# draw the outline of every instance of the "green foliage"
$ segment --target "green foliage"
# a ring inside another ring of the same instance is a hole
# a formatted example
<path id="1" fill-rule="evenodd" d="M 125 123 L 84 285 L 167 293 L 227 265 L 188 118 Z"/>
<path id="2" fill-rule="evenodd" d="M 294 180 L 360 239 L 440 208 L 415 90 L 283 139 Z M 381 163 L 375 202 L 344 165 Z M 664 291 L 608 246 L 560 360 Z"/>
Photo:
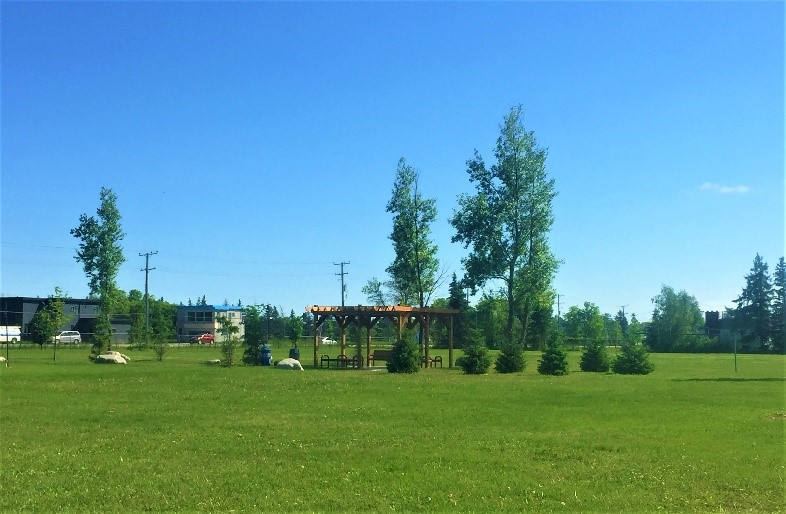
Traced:
<path id="1" fill-rule="evenodd" d="M 605 344 L 597 340 L 595 341 L 591 341 L 585 345 L 580 361 L 580 367 L 582 371 L 591 372 L 607 372 L 610 367 L 610 359 Z"/>
<path id="2" fill-rule="evenodd" d="M 491 365 L 492 359 L 486 347 L 478 344 L 472 344 L 464 348 L 464 354 L 456 360 L 456 364 L 462 369 L 465 374 L 486 374 Z"/>
<path id="3" fill-rule="evenodd" d="M 220 345 L 221 352 L 224 358 L 222 362 L 225 366 L 233 366 L 235 362 L 235 354 L 238 344 L 238 340 L 235 334 L 239 333 L 239 327 L 233 323 L 231 319 L 225 315 L 219 315 L 217 319 L 219 326 L 219 333 L 223 336 Z"/>
<path id="4" fill-rule="evenodd" d="M 515 343 L 509 343 L 504 345 L 497 357 L 495 363 L 495 370 L 499 373 L 513 373 L 522 372 L 525 368 L 526 364 L 524 352 L 521 346 Z"/>
<path id="5" fill-rule="evenodd" d="M 552 201 L 556 195 L 553 178 L 549 180 L 545 165 L 547 150 L 539 147 L 534 132 L 525 131 L 522 120 L 522 108 L 518 106 L 511 109 L 501 125 L 495 151 L 496 164 L 488 168 L 477 151 L 467 162 L 469 180 L 476 185 L 476 194 L 459 196 L 459 206 L 450 221 L 456 232 L 451 241 L 463 243 L 465 248 L 471 248 L 468 256 L 463 261 L 466 272 L 465 281 L 474 288 L 492 280 L 503 280 L 507 307 L 505 331 L 506 341 L 515 341 L 514 321 L 518 314 L 524 321 L 522 333 L 526 334 L 529 311 L 535 297 L 548 289 L 557 264 L 548 245 L 548 234 L 553 223 Z"/>
<path id="6" fill-rule="evenodd" d="M 385 364 L 389 373 L 414 373 L 420 371 L 420 356 L 418 347 L 416 343 L 410 339 L 400 339 L 393 345 L 391 353 L 391 359 Z"/>
<path id="7" fill-rule="evenodd" d="M 604 340 L 605 334 L 605 320 L 598 307 L 594 304 L 590 302 L 585 302 L 583 307 L 572 306 L 565 315 L 563 323 L 565 338 L 574 345 L 586 345 L 591 342 L 599 343 Z"/>
<path id="8" fill-rule="evenodd" d="M 753 266 L 749 274 L 745 276 L 746 284 L 738 298 L 733 302 L 737 304 L 735 315 L 738 323 L 737 327 L 741 332 L 741 341 L 753 351 L 767 351 L 771 334 L 771 306 L 774 295 L 773 287 L 768 271 L 768 266 L 761 256 L 757 254 L 754 260 Z"/>
<path id="9" fill-rule="evenodd" d="M 654 365 L 649 361 L 647 349 L 643 344 L 630 344 L 626 343 L 621 346 L 620 352 L 615 358 L 612 364 L 611 368 L 614 373 L 621 374 L 638 374 L 645 375 L 651 373 L 654 369 Z"/>
<path id="10" fill-rule="evenodd" d="M 165 339 L 156 338 L 153 342 L 153 348 L 156 358 L 159 362 L 164 360 L 163 359 L 168 351 L 168 344 Z"/>
<path id="11" fill-rule="evenodd" d="M 32 334 L 33 340 L 40 346 L 52 342 L 63 324 L 67 322 L 68 318 L 64 310 L 64 300 L 62 290 L 57 286 L 53 295 L 51 295 L 42 308 L 38 309 L 32 318 L 29 329 Z"/>
<path id="12" fill-rule="evenodd" d="M 690 352 L 700 350 L 707 345 L 708 339 L 703 331 L 704 317 L 696 299 L 684 291 L 675 292 L 673 288 L 663 285 L 660 294 L 652 299 L 655 306 L 651 321 L 648 326 L 646 337 L 646 344 L 652 351 L 661 352 Z"/>
<path id="13" fill-rule="evenodd" d="M 294 310 L 291 310 L 290 316 L 286 319 L 286 325 L 287 335 L 290 341 L 295 349 L 297 347 L 297 343 L 302 333 L 303 327 L 302 322 L 300 317 L 296 316 Z"/>
<path id="14" fill-rule="evenodd" d="M 80 225 L 69 232 L 80 241 L 75 259 L 83 264 L 84 271 L 89 280 L 90 295 L 99 297 L 99 312 L 93 337 L 93 354 L 101 353 L 110 347 L 112 334 L 110 319 L 116 299 L 112 297 L 116 290 L 116 277 L 121 265 L 125 260 L 120 242 L 125 237 L 120 222 L 121 216 L 117 207 L 117 195 L 110 189 L 102 187 L 100 193 L 100 205 L 97 211 L 97 218 L 83 214 L 79 216 Z"/>
<path id="15" fill-rule="evenodd" d="M 569 365 L 566 351 L 562 347 L 556 339 L 548 342 L 539 362 L 538 367 L 538 373 L 545 375 L 565 375 L 569 373 Z"/>
<path id="16" fill-rule="evenodd" d="M 421 307 L 428 305 L 430 297 L 437 285 L 439 262 L 436 256 L 437 247 L 431 239 L 430 226 L 437 217 L 436 200 L 432 198 L 424 198 L 419 191 L 419 173 L 401 158 L 399 162 L 390 201 L 385 209 L 394 216 L 391 237 L 395 254 L 394 261 L 386 270 L 390 277 L 398 300 L 409 305 L 416 303 Z"/>
<path id="17" fill-rule="evenodd" d="M 783 306 L 786 304 L 786 265 L 782 256 L 775 268 L 773 278 L 773 287 L 772 320 L 772 342 L 773 350 L 777 353 L 783 353 L 786 349 L 786 311 Z"/>
<path id="18" fill-rule="evenodd" d="M 262 312 L 259 306 L 247 306 L 244 310 L 243 323 L 244 321 L 244 351 L 242 359 L 243 363 L 247 365 L 259 365 L 261 361 L 261 345 L 264 344 L 266 335 Z"/>

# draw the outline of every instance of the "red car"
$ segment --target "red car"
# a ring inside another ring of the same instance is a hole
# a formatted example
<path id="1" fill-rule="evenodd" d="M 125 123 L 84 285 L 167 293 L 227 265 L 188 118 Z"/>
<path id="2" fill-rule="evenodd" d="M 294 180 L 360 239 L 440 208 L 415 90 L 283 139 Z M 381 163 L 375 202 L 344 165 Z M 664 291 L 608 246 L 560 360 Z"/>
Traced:
<path id="1" fill-rule="evenodd" d="M 214 336 L 210 333 L 205 333 L 200 335 L 196 335 L 190 338 L 191 343 L 196 343 L 207 344 L 212 345 L 214 341 Z"/>

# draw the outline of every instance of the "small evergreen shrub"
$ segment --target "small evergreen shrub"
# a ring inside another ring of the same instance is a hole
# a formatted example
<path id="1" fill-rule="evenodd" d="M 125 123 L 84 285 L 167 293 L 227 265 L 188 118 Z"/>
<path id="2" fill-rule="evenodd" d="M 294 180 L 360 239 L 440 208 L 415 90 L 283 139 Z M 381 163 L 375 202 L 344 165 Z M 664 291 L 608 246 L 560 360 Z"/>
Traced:
<path id="1" fill-rule="evenodd" d="M 393 373 L 413 373 L 420 370 L 420 358 L 418 346 L 414 341 L 410 340 L 400 339 L 393 346 L 391 352 L 391 358 L 386 365 L 388 372 Z"/>
<path id="2" fill-rule="evenodd" d="M 647 348 L 642 344 L 623 344 L 620 352 L 614 360 L 612 364 L 612 372 L 620 374 L 639 374 L 643 375 L 648 374 L 654 370 L 654 365 L 649 362 Z"/>
<path id="3" fill-rule="evenodd" d="M 244 351 L 242 358 L 242 362 L 246 365 L 261 365 L 261 344 L 257 343 L 246 343 Z"/>
<path id="4" fill-rule="evenodd" d="M 545 375 L 566 375 L 569 371 L 566 351 L 556 341 L 552 341 L 547 344 L 538 365 L 538 373 Z"/>
<path id="5" fill-rule="evenodd" d="M 486 373 L 491 365 L 491 358 L 486 347 L 475 344 L 464 348 L 464 355 L 460 357 L 456 360 L 456 364 L 463 370 L 465 374 L 482 374 Z"/>
<path id="6" fill-rule="evenodd" d="M 495 362 L 495 370 L 500 373 L 509 373 L 522 372 L 526 365 L 524 352 L 521 346 L 513 343 L 506 343 L 503 347 Z"/>
<path id="7" fill-rule="evenodd" d="M 586 345 L 581 357 L 580 366 L 582 371 L 593 372 L 605 372 L 609 371 L 610 365 L 610 361 L 606 347 L 601 341 L 592 341 Z"/>

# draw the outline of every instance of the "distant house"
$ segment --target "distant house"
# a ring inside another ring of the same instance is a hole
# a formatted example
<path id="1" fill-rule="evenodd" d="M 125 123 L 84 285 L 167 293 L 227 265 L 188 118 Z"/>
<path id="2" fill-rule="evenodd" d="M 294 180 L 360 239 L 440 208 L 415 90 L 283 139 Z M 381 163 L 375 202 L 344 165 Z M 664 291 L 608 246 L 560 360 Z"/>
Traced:
<path id="1" fill-rule="evenodd" d="M 20 326 L 23 340 L 31 340 L 30 324 L 36 312 L 48 302 L 49 298 L 31 297 L 0 297 L 0 325 Z M 64 298 L 64 311 L 68 320 L 59 328 L 60 331 L 75 330 L 81 333 L 85 341 L 89 341 L 95 330 L 95 325 L 98 313 L 99 299 L 84 299 Z M 110 320 L 113 334 L 112 343 L 124 343 L 128 341 L 128 335 L 131 323 L 130 319 L 124 316 L 115 316 Z"/>
<path id="2" fill-rule="evenodd" d="M 188 341 L 193 337 L 208 333 L 214 335 L 216 343 L 225 340 L 219 331 L 220 325 L 217 318 L 226 317 L 240 329 L 236 336 L 241 339 L 244 337 L 243 308 L 238 306 L 218 306 L 210 305 L 184 306 L 177 306 L 177 333 L 179 341 Z"/>

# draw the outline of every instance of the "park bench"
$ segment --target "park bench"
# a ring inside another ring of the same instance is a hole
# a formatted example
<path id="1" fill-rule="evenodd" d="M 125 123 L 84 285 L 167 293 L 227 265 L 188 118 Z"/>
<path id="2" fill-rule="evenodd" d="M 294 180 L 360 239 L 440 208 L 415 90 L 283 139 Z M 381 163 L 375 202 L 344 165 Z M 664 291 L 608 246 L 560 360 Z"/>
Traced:
<path id="1" fill-rule="evenodd" d="M 374 366 L 376 360 L 385 361 L 390 361 L 392 351 L 389 349 L 375 349 L 369 357 L 370 365 Z"/>
<path id="2" fill-rule="evenodd" d="M 375 349 L 369 358 L 370 365 L 374 365 L 376 360 L 385 361 L 389 361 L 391 357 L 392 351 L 389 349 Z M 422 357 L 421 361 L 421 365 L 425 367 L 436 367 L 437 363 L 441 367 L 443 367 L 443 361 L 442 356 L 435 356 L 429 358 L 427 363 L 426 357 Z"/>
<path id="3" fill-rule="evenodd" d="M 329 368 L 331 363 L 334 363 L 337 368 L 345 368 L 350 367 L 355 368 L 360 367 L 360 358 L 356 355 L 352 357 L 348 357 L 344 355 L 340 355 L 334 358 L 333 358 L 328 355 L 323 355 L 320 360 L 320 368 L 326 367 Z"/>

